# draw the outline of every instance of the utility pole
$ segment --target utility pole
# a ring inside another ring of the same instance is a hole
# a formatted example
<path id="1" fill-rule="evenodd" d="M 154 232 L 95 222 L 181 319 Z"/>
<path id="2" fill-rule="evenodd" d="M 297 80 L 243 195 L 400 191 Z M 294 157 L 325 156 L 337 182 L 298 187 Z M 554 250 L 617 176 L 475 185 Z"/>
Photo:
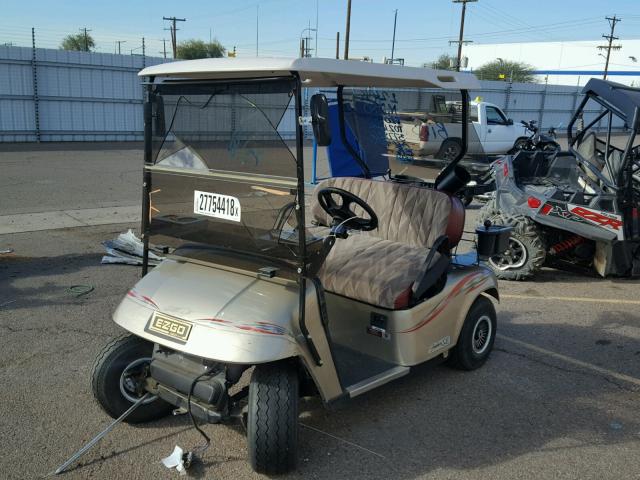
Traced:
<path id="1" fill-rule="evenodd" d="M 315 36 L 315 45 L 314 49 L 315 53 L 315 56 L 318 57 L 318 33 L 319 13 L 319 0 L 316 0 L 316 15 Z"/>
<path id="2" fill-rule="evenodd" d="M 345 36 L 345 40 L 344 59 L 346 60 L 348 59 L 349 51 L 350 23 L 351 13 L 351 0 L 348 0 L 347 7 L 346 29 Z"/>
<path id="3" fill-rule="evenodd" d="M 464 26 L 466 11 L 466 7 L 467 3 L 479 1 L 477 0 L 451 0 L 455 3 L 462 3 L 462 8 L 460 26 L 459 37 L 458 41 L 450 41 L 449 44 L 457 44 L 458 46 L 456 67 L 456 71 L 460 71 L 462 59 L 462 48 L 463 44 L 473 43 L 470 41 L 464 41 Z"/>
<path id="4" fill-rule="evenodd" d="M 393 34 L 392 47 L 391 58 L 392 64 L 395 57 L 394 58 L 395 43 L 396 29 L 397 19 L 397 15 L 398 9 L 395 9 L 394 22 Z"/>
<path id="5" fill-rule="evenodd" d="M 619 50 L 622 48 L 621 45 L 612 45 L 613 40 L 617 40 L 620 38 L 614 36 L 616 24 L 622 20 L 621 18 L 617 18 L 615 14 L 613 17 L 605 17 L 609 23 L 610 27 L 610 35 L 602 35 L 602 37 L 608 40 L 608 45 L 603 45 L 596 47 L 600 50 L 607 50 L 606 56 L 606 60 L 604 72 L 603 79 L 607 78 L 608 71 L 610 58 L 611 50 Z"/>
<path id="6" fill-rule="evenodd" d="M 80 29 L 82 33 L 83 31 L 84 43 L 84 51 L 87 52 L 89 51 L 88 38 L 88 32 L 92 31 L 90 29 L 89 31 L 86 27 L 82 29 Z"/>
<path id="7" fill-rule="evenodd" d="M 167 40 L 163 38 L 161 41 L 163 42 L 163 51 L 158 53 L 163 53 L 163 58 L 166 59 L 167 57 L 166 42 Z"/>
<path id="8" fill-rule="evenodd" d="M 176 24 L 178 21 L 183 22 L 187 20 L 183 18 L 176 18 L 175 16 L 171 17 L 164 17 L 163 15 L 163 20 L 169 21 L 171 22 L 170 29 L 173 54 L 173 58 L 175 59 L 177 55 L 177 38 L 176 34 L 177 30 Z"/>
<path id="9" fill-rule="evenodd" d="M 115 42 L 117 46 L 117 54 L 120 55 L 121 53 L 121 45 L 122 43 L 126 43 L 126 41 L 115 41 Z"/>
<path id="10" fill-rule="evenodd" d="M 305 40 L 304 38 L 300 38 L 300 58 L 303 58 L 305 55 Z"/>
<path id="11" fill-rule="evenodd" d="M 335 58 L 338 59 L 340 58 L 340 31 L 336 32 L 336 49 Z"/>

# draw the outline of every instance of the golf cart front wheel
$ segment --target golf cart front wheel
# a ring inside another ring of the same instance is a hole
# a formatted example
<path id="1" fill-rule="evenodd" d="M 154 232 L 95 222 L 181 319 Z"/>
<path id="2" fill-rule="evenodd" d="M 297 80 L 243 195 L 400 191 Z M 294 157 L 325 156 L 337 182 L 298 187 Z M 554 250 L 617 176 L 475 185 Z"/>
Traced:
<path id="1" fill-rule="evenodd" d="M 249 391 L 247 428 L 250 463 L 256 472 L 271 475 L 283 474 L 295 468 L 297 456 L 299 379 L 297 370 L 292 362 L 282 361 L 256 366 L 250 381 Z"/>
<path id="2" fill-rule="evenodd" d="M 94 364 L 92 374 L 92 389 L 94 397 L 105 412 L 114 419 L 119 417 L 135 403 L 145 393 L 141 387 L 153 352 L 153 344 L 131 334 L 126 334 L 108 343 L 98 355 Z M 161 418 L 169 414 L 173 407 L 164 401 L 155 397 L 151 397 L 130 414 L 124 421 L 128 423 L 143 423 Z"/>
<path id="3" fill-rule="evenodd" d="M 474 302 L 468 312 L 459 335 L 457 345 L 450 351 L 449 363 L 453 366 L 462 370 L 473 370 L 482 366 L 486 361 L 492 351 L 496 333 L 496 313 L 492 302 L 484 296 L 480 296 Z"/>

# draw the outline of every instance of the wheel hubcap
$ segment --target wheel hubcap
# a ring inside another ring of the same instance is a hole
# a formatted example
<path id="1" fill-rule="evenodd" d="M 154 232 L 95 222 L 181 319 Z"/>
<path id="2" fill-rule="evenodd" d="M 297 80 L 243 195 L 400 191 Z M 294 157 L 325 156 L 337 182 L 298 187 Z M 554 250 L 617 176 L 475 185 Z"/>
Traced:
<path id="1" fill-rule="evenodd" d="M 527 250 L 523 243 L 519 240 L 513 237 L 509 239 L 509 248 L 502 254 L 494 256 L 489 259 L 489 262 L 493 268 L 504 271 L 504 270 L 521 268 L 526 262 L 528 257 Z"/>
<path id="2" fill-rule="evenodd" d="M 130 363 L 123 371 L 120 377 L 120 390 L 123 396 L 130 402 L 135 403 L 146 393 L 140 386 L 146 376 L 147 367 L 151 361 L 151 358 L 140 358 Z M 158 396 L 152 396 L 143 402 L 143 404 L 148 404 L 156 400 Z"/>
<path id="3" fill-rule="evenodd" d="M 487 349 L 489 345 L 492 334 L 492 325 L 491 320 L 488 316 L 484 315 L 477 320 L 473 330 L 472 346 L 473 352 L 477 355 L 482 355 Z"/>

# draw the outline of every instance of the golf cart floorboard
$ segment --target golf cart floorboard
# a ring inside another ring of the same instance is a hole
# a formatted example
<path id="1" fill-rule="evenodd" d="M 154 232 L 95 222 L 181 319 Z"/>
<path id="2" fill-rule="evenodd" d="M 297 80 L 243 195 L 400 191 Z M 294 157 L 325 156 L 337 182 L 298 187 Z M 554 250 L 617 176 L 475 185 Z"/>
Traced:
<path id="1" fill-rule="evenodd" d="M 343 346 L 335 345 L 333 351 L 336 368 L 339 373 L 343 385 L 351 397 L 354 397 L 408 373 L 411 368 L 396 365 L 369 355 L 363 354 Z"/>

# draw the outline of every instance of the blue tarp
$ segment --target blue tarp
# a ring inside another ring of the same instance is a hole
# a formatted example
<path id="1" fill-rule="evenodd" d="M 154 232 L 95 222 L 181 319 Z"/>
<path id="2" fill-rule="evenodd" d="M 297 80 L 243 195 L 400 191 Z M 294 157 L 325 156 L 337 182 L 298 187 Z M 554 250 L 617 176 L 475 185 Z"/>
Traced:
<path id="1" fill-rule="evenodd" d="M 387 156 L 387 145 L 384 127 L 382 107 L 373 102 L 356 100 L 353 104 L 345 104 L 345 122 L 346 138 L 349 143 L 369 168 L 372 176 L 378 176 L 386 174 L 389 169 L 389 161 Z M 341 177 L 348 176 L 361 177 L 365 174 L 343 143 L 340 133 L 340 127 L 337 102 L 329 102 L 329 119 L 331 131 L 332 141 L 328 148 L 328 155 L 331 177 Z"/>

